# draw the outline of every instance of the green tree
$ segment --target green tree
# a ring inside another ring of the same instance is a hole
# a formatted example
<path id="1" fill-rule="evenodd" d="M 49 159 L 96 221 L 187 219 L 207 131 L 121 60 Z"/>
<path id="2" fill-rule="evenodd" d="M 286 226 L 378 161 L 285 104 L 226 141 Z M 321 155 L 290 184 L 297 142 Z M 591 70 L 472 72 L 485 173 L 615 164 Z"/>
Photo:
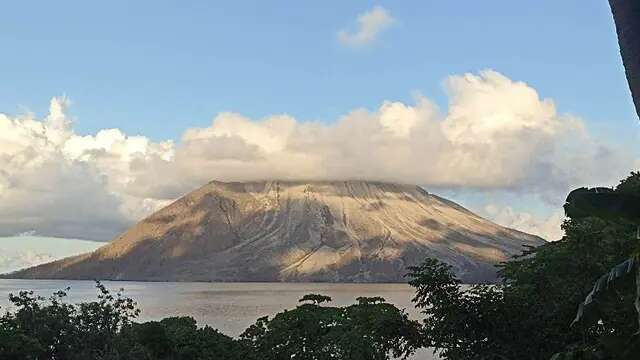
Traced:
<path id="1" fill-rule="evenodd" d="M 406 313 L 387 303 L 381 298 L 360 298 L 358 303 L 347 307 L 318 306 L 319 302 L 326 302 L 327 297 L 320 295 L 307 295 L 300 300 L 313 301 L 275 315 L 272 319 L 265 317 L 259 319 L 241 335 L 241 339 L 254 349 L 256 358 L 265 359 L 292 359 L 313 360 L 336 359 L 368 360 L 387 359 L 391 357 L 405 357 L 413 353 L 419 345 L 419 323 L 409 320 Z"/>
<path id="2" fill-rule="evenodd" d="M 58 291 L 48 299 L 36 295 L 30 291 L 24 291 L 9 297 L 16 310 L 0 316 L 0 359 L 6 360 L 83 359 L 114 360 L 232 360 L 246 359 L 250 352 L 242 343 L 231 338 L 208 326 L 198 328 L 194 319 L 189 317 L 174 317 L 156 321 L 138 323 L 132 322 L 139 315 L 139 310 L 133 300 L 123 296 L 121 291 L 114 295 L 102 284 L 98 282 L 96 286 L 98 290 L 98 301 L 86 302 L 75 305 L 65 303 L 66 291 Z"/>
<path id="3" fill-rule="evenodd" d="M 120 343 L 118 336 L 120 330 L 129 324 L 140 313 L 132 299 L 126 298 L 119 292 L 114 296 L 101 284 L 97 281 L 98 301 L 83 303 L 77 306 L 65 303 L 66 290 L 54 293 L 48 300 L 29 291 L 22 291 L 17 295 L 10 294 L 9 299 L 17 310 L 12 313 L 7 312 L 0 319 L 0 358 L 15 359 L 103 359 L 112 358 Z"/>
<path id="4" fill-rule="evenodd" d="M 409 268 L 409 284 L 416 288 L 416 295 L 412 300 L 425 316 L 423 322 L 423 345 L 435 348 L 444 359 L 528 359 L 531 357 L 515 357 L 514 344 L 511 331 L 511 322 L 508 318 L 512 310 L 506 306 L 503 289 L 499 286 L 477 285 L 466 290 L 455 276 L 452 267 L 435 259 L 426 259 L 421 265 Z"/>
<path id="5" fill-rule="evenodd" d="M 575 318 L 578 305 L 593 288 L 593 283 L 613 266 L 627 260 L 638 244 L 635 238 L 636 226 L 627 220 L 609 216 L 602 218 L 581 216 L 567 219 L 563 225 L 566 234 L 563 239 L 526 251 L 520 256 L 501 265 L 500 274 L 503 282 L 493 285 L 462 286 L 448 266 L 430 258 L 421 265 L 410 269 L 410 284 L 416 288 L 415 304 L 424 314 L 424 336 L 426 344 L 440 350 L 444 359 L 548 359 L 557 353 L 567 350 L 577 354 L 596 354 L 621 359 L 637 345 L 637 338 L 633 336 L 637 328 L 634 306 L 635 292 L 633 277 L 628 277 L 605 289 L 589 306 L 581 322 L 569 326 Z M 633 173 L 614 190 L 618 192 L 635 191 L 640 180 L 640 174 Z"/>
<path id="6" fill-rule="evenodd" d="M 314 304 L 318 305 L 324 302 L 330 302 L 332 301 L 331 297 L 323 295 L 317 294 L 306 294 L 308 295 L 304 295 L 300 300 L 299 298 L 299 302 L 306 302 L 308 301 Z"/>
<path id="7" fill-rule="evenodd" d="M 209 326 L 198 328 L 195 319 L 188 317 L 170 317 L 164 319 L 159 322 L 164 329 L 173 346 L 173 358 L 177 360 L 205 360 L 209 359 L 230 360 L 234 360 L 245 359 L 249 352 L 241 343 Z"/>

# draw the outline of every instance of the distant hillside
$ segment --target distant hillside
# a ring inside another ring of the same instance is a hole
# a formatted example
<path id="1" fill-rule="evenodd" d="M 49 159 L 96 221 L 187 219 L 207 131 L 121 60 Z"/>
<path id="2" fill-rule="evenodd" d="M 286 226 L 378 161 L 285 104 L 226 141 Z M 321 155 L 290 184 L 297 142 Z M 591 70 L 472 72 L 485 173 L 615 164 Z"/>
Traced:
<path id="1" fill-rule="evenodd" d="M 268 181 L 244 183 L 226 183 L 214 181 L 194 191 L 138 223 L 106 246 L 90 253 L 38 266 L 11 274 L 15 278 L 46 278 L 181 281 L 312 281 L 335 282 L 402 282 L 407 266 L 417 264 L 427 257 L 436 257 L 452 265 L 463 281 L 474 282 L 495 279 L 494 264 L 521 252 L 525 245 L 536 246 L 544 242 L 541 238 L 497 225 L 474 214 L 453 202 L 428 193 L 418 186 L 364 181 L 338 181 L 298 182 Z"/>

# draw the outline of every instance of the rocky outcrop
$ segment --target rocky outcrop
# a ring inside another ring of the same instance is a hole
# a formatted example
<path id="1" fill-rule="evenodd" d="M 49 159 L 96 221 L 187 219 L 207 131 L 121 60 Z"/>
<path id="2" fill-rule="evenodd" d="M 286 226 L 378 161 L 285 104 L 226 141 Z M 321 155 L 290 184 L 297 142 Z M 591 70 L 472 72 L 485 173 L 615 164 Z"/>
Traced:
<path id="1" fill-rule="evenodd" d="M 428 193 L 418 186 L 364 181 L 322 181 L 312 182 L 270 181 L 239 183 L 226 183 L 214 181 L 185 196 L 140 222 L 107 245 L 91 253 L 65 259 L 23 270 L 9 275 L 15 278 L 45 278 L 180 281 L 297 281 L 348 282 L 401 282 L 408 266 L 417 264 L 427 257 L 436 257 L 450 264 L 464 281 L 473 282 L 495 279 L 495 264 L 521 252 L 524 246 L 536 246 L 545 242 L 540 238 L 497 225 L 474 214 L 453 202 Z"/>

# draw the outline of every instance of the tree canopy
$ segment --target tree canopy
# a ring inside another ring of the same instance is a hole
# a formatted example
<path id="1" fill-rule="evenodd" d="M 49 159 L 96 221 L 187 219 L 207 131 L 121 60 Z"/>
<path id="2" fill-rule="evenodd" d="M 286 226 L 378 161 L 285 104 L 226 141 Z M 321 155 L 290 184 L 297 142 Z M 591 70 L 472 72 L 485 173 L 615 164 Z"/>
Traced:
<path id="1" fill-rule="evenodd" d="M 569 217 L 563 224 L 565 235 L 562 240 L 525 251 L 522 255 L 500 265 L 501 283 L 465 287 L 455 277 L 450 267 L 434 259 L 427 259 L 422 265 L 410 268 L 409 283 L 417 289 L 414 302 L 424 315 L 423 329 L 425 344 L 439 350 L 443 359 L 549 359 L 553 357 L 557 359 L 636 359 L 640 351 L 634 302 L 636 295 L 633 276 L 621 276 L 637 270 L 637 263 L 628 260 L 638 253 L 639 242 L 635 239 L 636 225 L 627 218 L 606 213 L 606 207 L 589 204 L 594 213 L 577 209 L 568 212 Z M 635 172 L 607 193 L 637 197 L 640 193 L 640 173 Z M 586 296 L 594 289 L 594 282 L 599 296 L 593 298 L 578 321 L 574 322 L 577 313 Z M 619 277 L 619 281 L 611 281 L 614 277 Z"/>

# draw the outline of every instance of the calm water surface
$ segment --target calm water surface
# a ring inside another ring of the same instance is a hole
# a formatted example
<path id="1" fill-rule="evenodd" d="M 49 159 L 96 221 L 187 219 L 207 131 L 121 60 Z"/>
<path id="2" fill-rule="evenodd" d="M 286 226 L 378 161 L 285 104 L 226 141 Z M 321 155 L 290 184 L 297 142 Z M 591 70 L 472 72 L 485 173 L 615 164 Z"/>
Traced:
<path id="1" fill-rule="evenodd" d="M 237 336 L 260 317 L 274 314 L 298 305 L 298 301 L 304 294 L 315 293 L 331 296 L 333 305 L 347 305 L 355 303 L 356 296 L 381 296 L 399 308 L 405 309 L 412 318 L 420 319 L 419 314 L 410 301 L 414 293 L 412 288 L 405 284 L 342 284 L 320 283 L 185 283 L 163 282 L 126 282 L 103 282 L 111 290 L 124 289 L 124 294 L 137 301 L 142 311 L 139 321 L 156 320 L 169 316 L 185 315 L 194 317 L 201 325 L 207 324 L 231 336 Z M 95 283 L 90 281 L 46 280 L 10 280 L 0 279 L 0 305 L 3 309 L 9 306 L 8 295 L 23 290 L 33 290 L 39 295 L 48 296 L 55 291 L 69 287 L 69 302 L 78 302 L 96 299 Z M 430 352 L 422 350 L 416 359 L 431 359 Z"/>

